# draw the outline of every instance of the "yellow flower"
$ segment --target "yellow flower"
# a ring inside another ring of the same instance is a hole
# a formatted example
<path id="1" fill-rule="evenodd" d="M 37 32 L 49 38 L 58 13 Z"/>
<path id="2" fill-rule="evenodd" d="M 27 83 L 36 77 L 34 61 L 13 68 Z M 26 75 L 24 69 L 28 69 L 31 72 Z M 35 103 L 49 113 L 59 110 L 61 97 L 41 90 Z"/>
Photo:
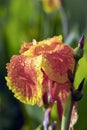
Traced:
<path id="1" fill-rule="evenodd" d="M 50 13 L 60 8 L 61 4 L 60 0 L 42 0 L 43 7 L 45 12 Z"/>

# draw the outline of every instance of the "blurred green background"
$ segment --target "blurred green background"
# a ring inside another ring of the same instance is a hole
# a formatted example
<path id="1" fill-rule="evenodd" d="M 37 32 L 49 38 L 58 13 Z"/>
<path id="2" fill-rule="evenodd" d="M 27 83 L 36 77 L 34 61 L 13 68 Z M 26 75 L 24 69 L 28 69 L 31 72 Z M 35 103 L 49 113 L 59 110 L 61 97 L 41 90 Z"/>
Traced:
<path id="1" fill-rule="evenodd" d="M 0 0 L 0 130 L 35 130 L 36 127 L 41 123 L 42 123 L 44 115 L 42 108 L 40 108 L 36 106 L 33 107 L 28 105 L 24 105 L 14 98 L 12 93 L 8 89 L 6 85 L 6 82 L 4 78 L 6 75 L 6 67 L 5 69 L 6 64 L 10 59 L 12 55 L 15 55 L 19 53 L 19 50 L 21 45 L 24 41 L 29 42 L 33 40 L 31 39 L 35 39 L 38 41 L 42 40 L 42 39 L 56 35 L 62 34 L 64 38 L 63 41 L 68 43 L 69 44 L 74 48 L 77 44 L 82 34 L 83 33 L 84 33 L 86 38 L 87 30 L 87 0 L 72 0 L 74 1 L 66 0 L 62 0 L 62 7 L 61 7 L 55 11 L 49 14 L 44 11 L 43 8 L 41 0 Z M 75 130 L 86 130 L 87 128 L 87 83 L 85 83 L 84 90 L 84 95 L 83 99 L 79 102 L 78 107 L 79 118 L 77 123 L 75 126 Z M 87 47 L 87 43 L 85 47 L 86 49 Z M 86 39 L 85 42 L 86 44 Z"/>

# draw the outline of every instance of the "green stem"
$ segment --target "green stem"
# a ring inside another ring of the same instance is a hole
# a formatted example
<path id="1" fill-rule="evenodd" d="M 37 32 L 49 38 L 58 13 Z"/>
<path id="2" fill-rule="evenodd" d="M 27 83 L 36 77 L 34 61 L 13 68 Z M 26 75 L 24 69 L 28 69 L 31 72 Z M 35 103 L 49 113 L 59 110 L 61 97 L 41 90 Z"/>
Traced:
<path id="1" fill-rule="evenodd" d="M 64 38 L 65 39 L 67 37 L 68 33 L 68 23 L 66 15 L 64 10 L 62 6 L 61 5 L 60 11 L 59 9 L 61 19 L 63 32 Z"/>
<path id="2" fill-rule="evenodd" d="M 66 104 L 65 104 L 63 112 L 62 122 L 61 126 L 61 130 L 69 130 L 70 123 L 72 110 L 73 108 L 74 103 L 72 99 L 72 95 L 71 92 L 67 98 Z"/>

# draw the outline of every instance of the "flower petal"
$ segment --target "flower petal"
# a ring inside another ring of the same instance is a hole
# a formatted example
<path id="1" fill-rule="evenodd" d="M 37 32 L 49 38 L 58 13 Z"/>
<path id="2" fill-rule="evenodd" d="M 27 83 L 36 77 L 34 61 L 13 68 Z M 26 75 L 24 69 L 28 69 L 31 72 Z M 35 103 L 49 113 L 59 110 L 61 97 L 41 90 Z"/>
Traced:
<path id="1" fill-rule="evenodd" d="M 72 72 L 73 71 L 75 62 L 73 54 L 73 49 L 72 49 L 67 45 L 63 44 L 59 44 L 56 48 L 55 51 L 54 51 L 50 53 L 46 53 L 42 56 L 44 57 L 43 59 L 42 68 L 49 78 L 50 79 L 59 83 L 63 83 L 67 81 L 68 79 L 68 77 L 67 72 L 69 68 Z"/>
<path id="2" fill-rule="evenodd" d="M 28 50 L 33 44 L 34 43 L 29 42 L 31 43 L 23 43 L 23 45 L 21 47 L 20 52 L 19 50 L 20 54 L 21 54 Z"/>
<path id="3" fill-rule="evenodd" d="M 60 35 L 61 36 L 56 36 L 52 38 L 50 38 L 39 42 L 38 41 L 36 45 L 32 45 L 30 48 L 30 45 L 28 49 L 27 46 L 28 46 L 26 43 L 26 46 L 27 50 L 23 53 L 21 54 L 26 56 L 33 57 L 39 55 L 41 55 L 45 53 L 51 53 L 51 51 L 54 51 L 56 47 L 60 44 L 63 44 L 61 43 L 62 41 L 62 36 Z"/>
<path id="4" fill-rule="evenodd" d="M 9 87 L 9 89 L 11 89 L 15 95 L 16 99 L 17 98 L 24 103 L 30 104 L 33 105 L 37 103 L 41 100 L 42 94 L 42 87 L 43 75 L 41 71 L 41 67 L 42 57 L 40 56 L 33 58 L 29 58 L 25 56 L 13 56 L 9 64 L 7 64 L 8 76 L 6 77 L 7 83 L 7 84 Z"/>

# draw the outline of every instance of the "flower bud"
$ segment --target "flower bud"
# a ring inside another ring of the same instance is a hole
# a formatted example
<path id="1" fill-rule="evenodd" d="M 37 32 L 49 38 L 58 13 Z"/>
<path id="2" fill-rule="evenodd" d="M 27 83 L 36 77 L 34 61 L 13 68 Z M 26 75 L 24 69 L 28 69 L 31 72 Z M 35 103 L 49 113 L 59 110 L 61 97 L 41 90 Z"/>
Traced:
<path id="1" fill-rule="evenodd" d="M 84 45 L 84 33 L 80 39 L 78 46 L 80 49 L 83 49 Z"/>
<path id="2" fill-rule="evenodd" d="M 77 61 L 83 56 L 83 52 L 84 42 L 84 36 L 83 34 L 79 42 L 78 47 L 77 46 L 74 50 L 74 56 Z"/>

